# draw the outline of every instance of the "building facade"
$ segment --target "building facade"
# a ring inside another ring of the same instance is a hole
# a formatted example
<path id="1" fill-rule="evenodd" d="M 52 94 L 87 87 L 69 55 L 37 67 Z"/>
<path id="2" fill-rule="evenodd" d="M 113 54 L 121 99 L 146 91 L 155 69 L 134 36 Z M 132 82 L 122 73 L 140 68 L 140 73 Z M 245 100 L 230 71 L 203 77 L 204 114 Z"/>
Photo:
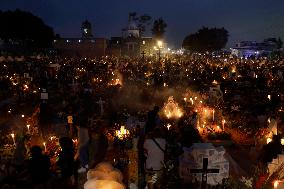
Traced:
<path id="1" fill-rule="evenodd" d="M 277 42 L 275 38 L 267 38 L 269 39 L 265 39 L 263 42 L 249 41 L 243 41 L 236 44 L 235 47 L 231 48 L 231 53 L 233 56 L 240 57 L 246 57 L 244 58 L 254 57 L 267 56 L 272 52 L 276 50 L 277 50 Z"/>
<path id="2" fill-rule="evenodd" d="M 53 43 L 53 46 L 57 53 L 61 54 L 62 55 L 80 57 L 97 57 L 104 56 L 106 55 L 107 45 L 107 39 L 103 38 L 97 38 L 93 37 L 91 23 L 86 20 L 82 24 L 81 30 L 82 34 L 82 38 L 63 38 L 55 39 Z"/>

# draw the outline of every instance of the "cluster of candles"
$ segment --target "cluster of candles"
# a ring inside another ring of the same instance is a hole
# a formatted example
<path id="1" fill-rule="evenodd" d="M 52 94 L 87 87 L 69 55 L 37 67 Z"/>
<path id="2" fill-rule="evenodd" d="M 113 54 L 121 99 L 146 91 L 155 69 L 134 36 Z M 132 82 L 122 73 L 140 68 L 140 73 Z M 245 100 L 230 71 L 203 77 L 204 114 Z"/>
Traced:
<path id="1" fill-rule="evenodd" d="M 119 130 L 116 130 L 116 135 L 119 139 L 123 139 L 127 138 L 130 134 L 129 130 L 125 129 L 125 126 L 121 126 Z"/>

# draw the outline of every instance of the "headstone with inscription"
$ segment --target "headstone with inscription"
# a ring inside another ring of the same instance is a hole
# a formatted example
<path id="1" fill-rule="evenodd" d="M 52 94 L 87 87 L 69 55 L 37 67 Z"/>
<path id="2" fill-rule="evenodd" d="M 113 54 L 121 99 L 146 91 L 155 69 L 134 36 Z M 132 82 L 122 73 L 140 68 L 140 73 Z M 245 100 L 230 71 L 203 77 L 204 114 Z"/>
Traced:
<path id="1" fill-rule="evenodd" d="M 208 159 L 208 164 L 206 169 L 211 170 L 220 170 L 217 172 L 213 172 L 208 171 L 206 174 L 207 178 L 207 184 L 213 186 L 223 182 L 222 180 L 229 177 L 229 162 L 224 156 L 226 150 L 222 147 L 215 147 L 210 143 L 195 143 L 189 148 L 183 148 L 184 154 L 180 156 L 179 161 L 179 172 L 181 177 L 187 182 L 192 182 L 197 179 L 201 184 L 203 172 L 194 173 L 190 170 L 202 169 L 204 166 L 204 159 Z"/>

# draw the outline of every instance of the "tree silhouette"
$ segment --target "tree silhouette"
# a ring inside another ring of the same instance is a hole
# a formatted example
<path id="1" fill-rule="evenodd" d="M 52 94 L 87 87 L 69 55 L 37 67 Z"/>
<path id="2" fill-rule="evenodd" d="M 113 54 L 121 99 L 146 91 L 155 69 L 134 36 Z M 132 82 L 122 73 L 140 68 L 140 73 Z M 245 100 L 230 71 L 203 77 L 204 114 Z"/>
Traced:
<path id="1" fill-rule="evenodd" d="M 14 11 L 6 11 L 4 12 L 0 11 L 0 24 L 1 22 L 0 38 L 6 41 L 13 40 L 24 43 L 25 45 L 33 47 L 49 47 L 51 44 L 54 37 L 53 29 L 45 24 L 42 19 L 28 12 L 22 11 L 18 9 Z"/>
<path id="2" fill-rule="evenodd" d="M 140 15 L 139 15 L 135 12 L 130 12 L 129 15 L 129 19 L 130 21 L 132 17 L 133 19 L 138 25 L 139 30 L 141 37 L 145 33 L 147 26 L 149 26 L 151 22 L 152 18 L 152 17 L 146 14 Z"/>
<path id="3" fill-rule="evenodd" d="M 159 39 L 163 38 L 167 25 L 163 19 L 162 18 L 158 18 L 160 19 L 154 21 L 153 27 L 152 29 L 152 33 L 155 38 Z"/>
<path id="4" fill-rule="evenodd" d="M 204 52 L 209 51 L 209 52 L 221 50 L 223 48 L 224 48 L 228 40 L 228 32 L 226 29 L 222 28 L 210 28 L 204 27 L 201 29 L 197 31 L 199 32 L 192 34 L 188 35 L 183 41 L 182 47 L 186 49 L 193 51 Z"/>
<path id="5" fill-rule="evenodd" d="M 279 37 L 277 40 L 276 45 L 277 43 L 277 49 L 281 49 L 283 45 L 283 42 L 281 38 Z"/>

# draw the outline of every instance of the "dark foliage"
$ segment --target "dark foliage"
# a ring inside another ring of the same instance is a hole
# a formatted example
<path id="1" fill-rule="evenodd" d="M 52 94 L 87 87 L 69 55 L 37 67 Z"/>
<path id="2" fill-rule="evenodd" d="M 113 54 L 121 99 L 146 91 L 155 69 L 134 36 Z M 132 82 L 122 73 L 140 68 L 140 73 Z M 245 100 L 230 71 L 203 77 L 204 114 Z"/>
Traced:
<path id="1" fill-rule="evenodd" d="M 42 19 L 28 12 L 22 11 L 18 9 L 14 11 L 6 11 L 4 12 L 0 11 L 0 20 L 1 26 L 0 33 L 0 37 L 7 42 L 10 40 L 19 42 L 32 47 L 49 47 L 54 37 L 53 29 L 45 24 Z"/>
<path id="2" fill-rule="evenodd" d="M 223 48 L 224 48 L 228 40 L 229 35 L 227 30 L 223 28 L 210 28 L 204 27 L 197 32 L 198 33 L 191 34 L 186 37 L 185 38 L 182 45 L 185 49 L 196 52 L 204 52 L 209 51 L 209 52 L 221 50 Z"/>
<path id="3" fill-rule="evenodd" d="M 160 19 L 154 21 L 152 31 L 153 36 L 158 39 L 164 38 L 163 37 L 166 31 L 165 30 L 167 26 L 167 25 L 163 19 L 162 18 L 158 18 Z"/>
<path id="4" fill-rule="evenodd" d="M 140 15 L 139 15 L 135 12 L 130 12 L 129 15 L 129 21 L 132 17 L 133 19 L 138 25 L 137 25 L 139 29 L 140 35 L 143 36 L 146 31 L 148 26 L 150 25 L 152 21 L 152 17 L 146 14 Z"/>
<path id="5" fill-rule="evenodd" d="M 229 140 L 231 139 L 231 135 L 229 133 L 221 132 L 219 133 L 212 133 L 208 134 L 208 139 L 211 140 Z"/>
<path id="6" fill-rule="evenodd" d="M 282 147 L 280 137 L 276 135 L 274 135 L 273 138 L 272 142 L 268 143 L 267 145 L 263 146 L 261 158 L 264 163 L 271 162 L 275 157 L 276 159 L 277 155 L 282 153 Z"/>

